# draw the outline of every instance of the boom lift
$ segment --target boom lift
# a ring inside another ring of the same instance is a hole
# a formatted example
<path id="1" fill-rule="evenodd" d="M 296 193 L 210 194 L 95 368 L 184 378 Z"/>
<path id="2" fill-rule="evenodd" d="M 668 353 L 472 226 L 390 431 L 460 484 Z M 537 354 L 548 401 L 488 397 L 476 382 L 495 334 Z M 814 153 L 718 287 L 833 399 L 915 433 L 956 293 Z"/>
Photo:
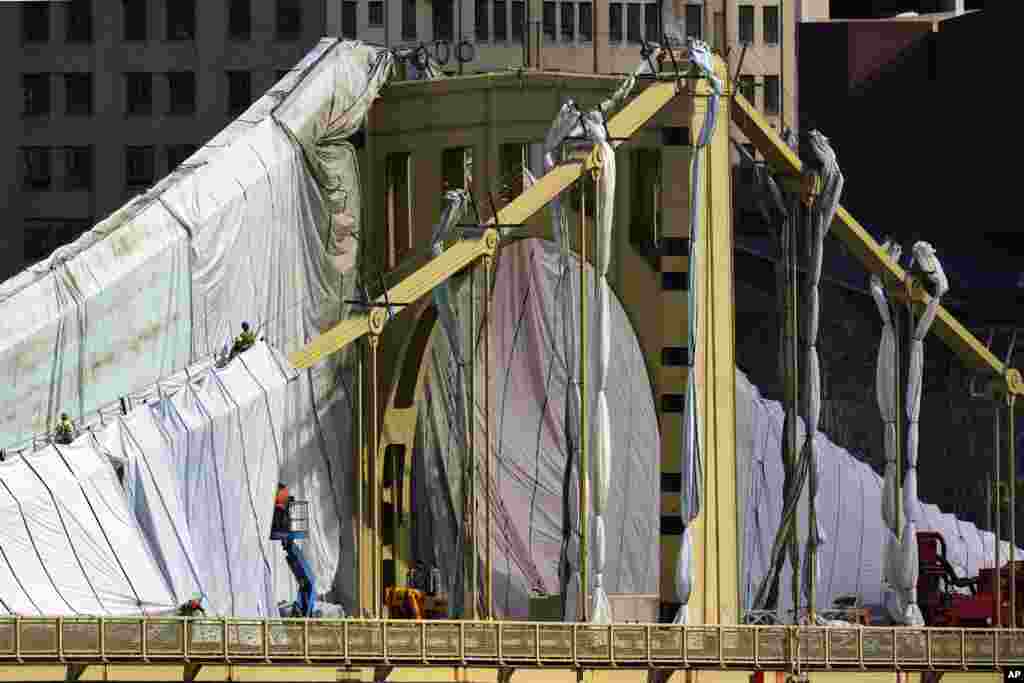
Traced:
<path id="1" fill-rule="evenodd" d="M 315 578 L 296 540 L 307 538 L 308 531 L 308 501 L 300 501 L 290 500 L 284 526 L 271 529 L 271 540 L 281 540 L 288 565 L 299 586 L 297 598 L 292 606 L 292 616 L 309 618 L 313 615 L 316 605 Z"/>

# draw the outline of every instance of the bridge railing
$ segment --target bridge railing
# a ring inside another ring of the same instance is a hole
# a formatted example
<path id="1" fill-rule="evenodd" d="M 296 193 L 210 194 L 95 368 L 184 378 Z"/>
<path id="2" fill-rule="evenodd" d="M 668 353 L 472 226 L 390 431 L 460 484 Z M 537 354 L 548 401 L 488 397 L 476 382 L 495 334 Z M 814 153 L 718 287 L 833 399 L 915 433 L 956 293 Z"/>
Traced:
<path id="1" fill-rule="evenodd" d="M 639 624 L 592 625 L 544 622 L 392 621 L 312 619 L 54 618 L 23 617 L 0 620 L 0 662 L 226 662 L 322 663 L 424 666 L 441 665 L 583 668 L 673 668 L 806 669 L 901 669 L 990 670 L 1012 665 L 1024 665 L 1024 630 L 995 629 L 751 626 L 690 626 Z"/>

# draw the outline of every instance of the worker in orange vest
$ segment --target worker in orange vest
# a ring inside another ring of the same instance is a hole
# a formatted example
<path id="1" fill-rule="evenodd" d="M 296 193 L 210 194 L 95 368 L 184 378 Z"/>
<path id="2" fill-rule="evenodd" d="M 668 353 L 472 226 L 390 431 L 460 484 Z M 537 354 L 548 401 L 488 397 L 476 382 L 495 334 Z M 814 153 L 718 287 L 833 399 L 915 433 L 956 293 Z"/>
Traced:
<path id="1" fill-rule="evenodd" d="M 279 482 L 275 499 L 274 514 L 272 524 L 272 528 L 287 531 L 290 526 L 288 515 L 288 505 L 290 497 L 288 488 L 283 482 Z"/>

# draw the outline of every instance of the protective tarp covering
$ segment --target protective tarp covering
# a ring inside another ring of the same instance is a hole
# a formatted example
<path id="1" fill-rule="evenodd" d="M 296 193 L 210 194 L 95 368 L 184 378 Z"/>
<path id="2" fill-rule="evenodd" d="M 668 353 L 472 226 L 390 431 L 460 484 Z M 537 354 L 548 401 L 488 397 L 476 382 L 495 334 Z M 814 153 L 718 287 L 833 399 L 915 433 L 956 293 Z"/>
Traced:
<path id="1" fill-rule="evenodd" d="M 289 352 L 349 314 L 344 301 L 352 298 L 361 213 L 356 152 L 345 140 L 358 128 L 393 66 L 391 52 L 359 43 L 326 38 L 271 90 L 160 183 L 71 244 L 0 286 L 0 371 L 7 380 L 0 389 L 0 446 L 9 446 L 48 429 L 62 410 L 70 413 L 80 427 L 96 420 L 94 412 L 123 396 L 129 397 L 225 346 L 245 319 L 276 348 Z M 291 454 L 300 465 L 289 484 L 295 497 L 311 501 L 310 513 L 320 528 L 321 581 L 330 584 L 339 566 L 352 567 L 351 538 L 348 458 L 337 458 L 349 446 L 348 354 L 340 351 L 302 375 L 293 400 L 284 405 L 282 451 Z M 354 571 L 344 571 L 343 598 L 352 599 Z M 257 427 L 243 423 L 239 431 L 248 433 Z"/>
<path id="2" fill-rule="evenodd" d="M 819 580 L 816 584 L 816 603 L 826 610 L 838 596 L 859 595 L 866 606 L 886 606 L 888 590 L 883 581 L 885 539 L 888 532 L 881 513 L 882 479 L 868 466 L 818 432 L 816 443 L 819 489 L 818 520 L 826 536 L 840 541 L 829 544 L 819 556 Z M 770 567 L 772 545 L 782 512 L 783 465 L 780 454 L 784 412 L 780 403 L 764 399 L 742 373 L 737 374 L 737 422 L 738 500 L 745 501 L 740 511 L 744 530 L 741 570 L 741 584 L 745 608 L 752 608 L 754 593 Z M 938 530 L 946 540 L 949 559 L 960 576 L 976 576 L 979 568 L 992 566 L 995 559 L 994 536 L 931 505 L 917 502 L 918 531 Z M 782 574 L 778 613 L 784 622 L 792 606 L 792 580 L 788 572 Z M 1009 543 L 1002 542 L 1002 557 L 1008 557 Z M 800 542 L 806 542 L 806 527 L 800 529 Z M 805 438 L 802 424 L 798 423 L 799 439 Z M 807 508 L 806 494 L 801 505 L 801 516 Z"/>
<path id="3" fill-rule="evenodd" d="M 0 608 L 14 615 L 113 615 L 167 613 L 176 604 L 160 569 L 149 552 L 110 461 L 97 452 L 91 439 L 86 436 L 70 446 L 52 446 L 0 462 L 0 522 L 4 531 L 0 538 Z"/>
<path id="4" fill-rule="evenodd" d="M 564 483 L 570 465 L 565 416 L 569 379 L 561 299 L 570 294 L 564 278 L 577 275 L 580 262 L 570 255 L 568 274 L 562 267 L 563 252 L 552 242 L 530 239 L 504 246 L 495 277 L 491 314 L 492 451 L 495 459 L 492 504 L 494 527 L 494 601 L 496 616 L 527 618 L 530 592 L 558 593 L 565 518 L 573 534 L 578 534 L 578 515 L 568 513 Z M 622 307 L 613 295 L 609 299 L 610 328 L 608 402 L 620 408 L 610 412 L 610 486 L 604 518 L 608 551 L 604 567 L 604 585 L 609 593 L 656 593 L 658 576 L 659 430 L 643 354 Z M 438 325 L 433 332 L 424 396 L 420 402 L 414 459 L 413 529 L 417 559 L 440 567 L 455 601 L 462 570 L 459 522 L 462 517 L 463 456 L 458 441 L 454 407 L 457 370 L 450 343 Z M 481 344 L 471 344 L 468 326 L 463 322 L 458 328 L 464 350 L 477 349 L 474 367 L 483 387 Z M 451 287 L 456 312 L 469 311 L 470 287 L 461 279 Z M 484 441 L 482 402 L 473 411 L 477 450 Z M 588 287 L 591 338 L 597 337 L 596 297 Z M 596 405 L 597 386 L 589 385 L 588 406 Z M 588 373 L 596 377 L 598 358 L 591 355 Z M 487 489 L 479 479 L 478 497 Z"/>
<path id="5" fill-rule="evenodd" d="M 207 613 L 239 617 L 277 617 L 277 603 L 294 599 L 297 589 L 280 544 L 269 539 L 276 483 L 302 481 L 307 467 L 303 453 L 287 447 L 295 426 L 286 421 L 286 405 L 302 402 L 304 387 L 292 369 L 267 345 L 259 343 L 223 368 L 203 367 L 169 379 L 149 402 L 96 432 L 95 440 L 111 457 L 126 462 L 125 488 L 147 540 L 179 604 L 198 592 L 204 596 Z M 331 576 L 334 566 L 329 540 L 337 537 L 336 520 L 311 516 L 309 538 L 300 544 L 316 580 Z"/>

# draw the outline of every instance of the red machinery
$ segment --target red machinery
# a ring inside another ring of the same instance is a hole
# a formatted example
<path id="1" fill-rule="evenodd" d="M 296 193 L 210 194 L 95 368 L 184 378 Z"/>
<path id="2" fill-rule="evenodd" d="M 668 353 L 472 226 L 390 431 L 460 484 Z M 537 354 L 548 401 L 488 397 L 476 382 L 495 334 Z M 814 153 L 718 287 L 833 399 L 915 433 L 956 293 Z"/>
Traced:
<path id="1" fill-rule="evenodd" d="M 981 569 L 977 578 L 958 577 L 947 559 L 945 541 L 940 533 L 931 531 L 917 532 L 919 563 L 919 575 L 917 585 L 918 602 L 928 626 L 986 627 L 995 623 L 995 581 L 997 573 L 994 568 Z M 1024 624 L 1024 562 L 1016 562 L 1017 621 Z M 1009 626 L 1009 563 L 1001 568 L 1002 625 Z M 969 588 L 969 595 L 955 591 L 956 588 Z"/>

